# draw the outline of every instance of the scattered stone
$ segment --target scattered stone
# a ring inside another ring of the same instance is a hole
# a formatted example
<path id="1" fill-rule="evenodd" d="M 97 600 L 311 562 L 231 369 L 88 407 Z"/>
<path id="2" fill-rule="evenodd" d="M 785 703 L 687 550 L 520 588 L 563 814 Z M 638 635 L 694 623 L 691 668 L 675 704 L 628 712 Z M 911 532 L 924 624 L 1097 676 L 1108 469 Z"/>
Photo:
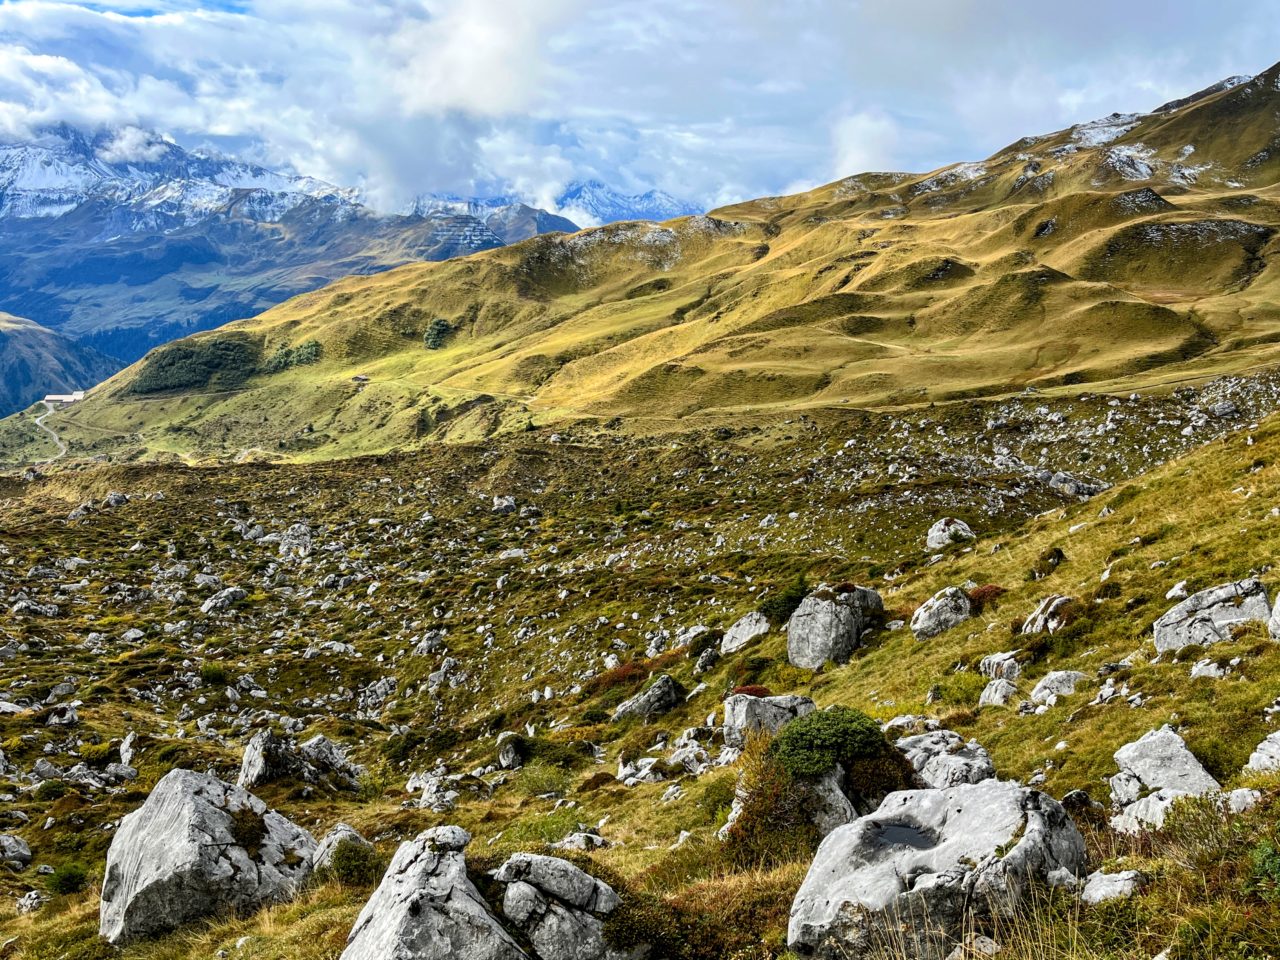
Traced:
<path id="1" fill-rule="evenodd" d="M 972 613 L 972 606 L 968 596 L 964 591 L 956 587 L 947 587 L 937 593 L 918 608 L 911 618 L 910 627 L 917 640 L 929 639 L 948 630 L 969 618 Z"/>
<path id="2" fill-rule="evenodd" d="M 960 542 L 975 540 L 976 536 L 968 524 L 960 520 L 948 517 L 937 521 L 929 530 L 926 537 L 926 547 L 930 550 L 943 550 L 952 545 Z"/>
<path id="3" fill-rule="evenodd" d="M 725 633 L 720 646 L 720 655 L 727 655 L 738 652 L 759 637 L 767 634 L 771 628 L 769 621 L 763 614 L 754 611 L 737 620 Z"/>

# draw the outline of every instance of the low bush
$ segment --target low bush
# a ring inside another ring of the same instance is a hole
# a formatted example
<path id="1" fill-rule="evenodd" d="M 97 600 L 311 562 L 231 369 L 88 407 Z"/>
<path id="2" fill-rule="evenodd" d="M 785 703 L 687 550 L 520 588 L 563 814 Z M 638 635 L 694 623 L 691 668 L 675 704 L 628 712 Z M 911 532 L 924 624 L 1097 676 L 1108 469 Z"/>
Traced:
<path id="1" fill-rule="evenodd" d="M 878 724 L 862 712 L 846 707 L 835 707 L 828 710 L 816 711 L 791 721 L 783 727 L 772 746 L 772 752 L 786 772 L 795 778 L 810 779 L 822 776 L 838 765 L 846 767 L 854 761 L 883 755 L 890 748 Z"/>
<path id="2" fill-rule="evenodd" d="M 55 895 L 68 895 L 80 892 L 87 886 L 88 879 L 87 870 L 82 864 L 76 863 L 61 864 L 52 871 L 46 878 L 46 888 Z"/>
<path id="3" fill-rule="evenodd" d="M 351 839 L 343 839 L 334 849 L 328 870 L 333 879 L 344 886 L 363 887 L 372 886 L 380 881 L 386 867 L 376 849 Z"/>
<path id="4" fill-rule="evenodd" d="M 780 590 L 771 593 L 762 600 L 757 609 L 763 615 L 775 626 L 786 623 L 804 599 L 808 592 L 808 585 L 804 575 L 800 574 L 793 582 Z"/>

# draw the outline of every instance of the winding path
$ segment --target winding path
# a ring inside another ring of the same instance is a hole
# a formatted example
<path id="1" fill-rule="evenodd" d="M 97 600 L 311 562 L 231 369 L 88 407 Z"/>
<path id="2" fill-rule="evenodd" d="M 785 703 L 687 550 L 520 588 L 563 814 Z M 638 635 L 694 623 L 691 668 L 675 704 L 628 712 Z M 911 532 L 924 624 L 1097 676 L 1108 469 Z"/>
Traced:
<path id="1" fill-rule="evenodd" d="M 34 421 L 37 427 L 49 436 L 58 447 L 58 453 L 40 463 L 50 463 L 66 455 L 68 451 L 67 446 L 53 429 L 45 425 L 44 420 L 55 412 L 55 406 L 47 401 L 41 401 L 46 408 L 46 412 L 39 416 Z"/>

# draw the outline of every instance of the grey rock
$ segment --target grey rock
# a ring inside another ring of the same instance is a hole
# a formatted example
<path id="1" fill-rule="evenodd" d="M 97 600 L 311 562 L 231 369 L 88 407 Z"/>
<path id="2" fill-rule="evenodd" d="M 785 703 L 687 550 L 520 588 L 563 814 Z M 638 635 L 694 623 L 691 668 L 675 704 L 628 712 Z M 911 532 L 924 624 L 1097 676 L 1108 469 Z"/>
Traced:
<path id="1" fill-rule="evenodd" d="M 471 837 L 459 827 L 448 826 L 431 829 L 400 846 L 379 886 L 360 913 L 350 933 L 340 960 L 527 960 L 527 955 L 504 929 L 468 877 L 463 852 Z"/>
<path id="2" fill-rule="evenodd" d="M 194 920 L 220 913 L 246 911 L 294 897 L 310 875 L 315 841 L 309 833 L 275 812 L 250 793 L 205 774 L 175 768 L 159 781 L 143 805 L 123 819 L 108 851 L 100 905 L 100 934 L 114 945 L 166 932 Z"/>
<path id="3" fill-rule="evenodd" d="M 788 622 L 788 659 L 792 665 L 805 669 L 818 669 L 829 661 L 839 664 L 847 662 L 873 619 L 883 613 L 883 603 L 879 593 L 861 586 L 845 592 L 838 592 L 822 584 L 801 602 Z"/>
<path id="4" fill-rule="evenodd" d="M 1244 768 L 1245 772 L 1258 773 L 1274 772 L 1280 769 L 1280 731 L 1272 733 L 1262 740 L 1251 754 Z"/>
<path id="5" fill-rule="evenodd" d="M 954 587 L 947 587 L 937 593 L 918 608 L 911 618 L 910 627 L 917 640 L 929 639 L 949 629 L 970 618 L 972 611 L 972 605 L 966 593 L 961 589 Z"/>
<path id="6" fill-rule="evenodd" d="M 1010 915 L 1020 907 L 1035 884 L 1062 885 L 1074 883 L 1085 865 L 1085 843 L 1061 805 L 1046 795 L 1014 783 L 990 780 L 948 788 L 891 793 L 876 812 L 834 831 L 822 843 L 792 906 L 788 937 L 789 948 L 803 955 L 832 960 L 869 955 L 879 941 L 900 942 L 906 955 L 923 960 L 942 960 L 968 926 L 992 915 Z"/>
<path id="7" fill-rule="evenodd" d="M 29 866 L 32 860 L 32 852 L 27 842 L 18 836 L 6 834 L 0 834 L 0 862 L 17 864 L 22 868 Z"/>
<path id="8" fill-rule="evenodd" d="M 620 704 L 615 710 L 613 717 L 614 721 L 630 716 L 645 718 L 667 712 L 679 705 L 682 700 L 681 688 L 669 675 L 663 674 L 649 687 Z"/>
<path id="9" fill-rule="evenodd" d="M 1113 900 L 1129 898 L 1138 892 L 1146 882 L 1145 876 L 1137 870 L 1128 870 L 1112 874 L 1097 871 L 1089 875 L 1080 894 L 1081 899 L 1085 904 L 1094 905 Z"/>
<path id="10" fill-rule="evenodd" d="M 205 600 L 201 607 L 201 613 L 207 615 L 228 610 L 231 606 L 247 597 L 246 591 L 238 587 L 229 587 L 222 590 Z"/>
<path id="11" fill-rule="evenodd" d="M 1022 625 L 1021 633 L 1028 634 L 1055 633 L 1066 625 L 1066 613 L 1073 600 L 1069 597 L 1058 595 L 1051 595 L 1040 602 L 1032 613 Z"/>
<path id="12" fill-rule="evenodd" d="M 943 518 L 931 526 L 926 537 L 926 545 L 929 550 L 943 550 L 955 543 L 977 539 L 975 535 L 969 526 L 963 521 L 953 518 Z"/>
<path id="13" fill-rule="evenodd" d="M 998 706 L 1005 706 L 1017 696 L 1017 686 L 1010 681 L 1002 678 L 998 678 L 990 681 L 981 693 L 978 704 L 979 707 Z"/>
<path id="14" fill-rule="evenodd" d="M 754 611 L 747 614 L 735 622 L 725 633 L 720 646 L 720 655 L 727 655 L 738 652 L 759 637 L 766 635 L 772 627 L 764 614 Z"/>
<path id="15" fill-rule="evenodd" d="M 979 671 L 982 675 L 995 679 L 1002 679 L 1015 682 L 1021 675 L 1022 670 L 1021 665 L 1016 658 L 1021 650 L 1014 650 L 987 655 L 979 663 Z"/>
<path id="16" fill-rule="evenodd" d="M 1188 645 L 1208 646 L 1231 638 L 1232 627 L 1254 621 L 1266 622 L 1272 617 L 1265 587 L 1255 578 L 1213 587 L 1193 594 L 1170 609 L 1152 624 L 1157 652 L 1174 652 Z"/>
<path id="17" fill-rule="evenodd" d="M 1031 694 L 1031 699 L 1034 703 L 1043 704 L 1051 704 L 1059 697 L 1074 694 L 1077 686 L 1082 681 L 1088 679 L 1087 675 L 1078 671 L 1061 670 L 1049 672 L 1034 687 Z"/>
<path id="18" fill-rule="evenodd" d="M 1121 832 L 1136 833 L 1144 829 L 1160 827 L 1168 810 L 1179 797 L 1199 796 L 1220 791 L 1220 785 L 1202 766 L 1179 735 L 1166 725 L 1117 750 L 1113 755 L 1121 771 L 1110 779 L 1112 805 L 1119 812 L 1111 820 L 1113 828 Z"/>
<path id="19" fill-rule="evenodd" d="M 995 769 L 988 752 L 974 740 L 967 741 L 957 733 L 947 730 L 940 730 L 897 740 L 896 747 L 902 751 L 924 785 L 933 788 L 944 788 L 967 783 L 977 783 L 995 777 Z"/>
<path id="20" fill-rule="evenodd" d="M 770 697 L 757 697 L 745 694 L 736 694 L 725 700 L 724 707 L 724 737 L 727 746 L 740 749 L 744 746 L 749 735 L 756 732 L 775 733 L 791 720 L 809 713 L 816 709 L 814 702 L 809 698 L 796 695 L 789 695 Z"/>

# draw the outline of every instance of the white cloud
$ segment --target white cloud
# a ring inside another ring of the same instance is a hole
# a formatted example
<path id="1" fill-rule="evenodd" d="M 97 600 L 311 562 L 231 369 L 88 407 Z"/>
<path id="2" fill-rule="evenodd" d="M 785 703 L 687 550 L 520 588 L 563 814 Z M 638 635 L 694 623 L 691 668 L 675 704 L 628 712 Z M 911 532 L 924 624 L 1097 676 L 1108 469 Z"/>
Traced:
<path id="1" fill-rule="evenodd" d="M 864 172 L 896 170 L 900 168 L 898 152 L 901 140 L 901 133 L 895 121 L 884 113 L 863 111 L 839 118 L 833 125 L 832 134 L 834 153 L 834 165 L 831 172 L 833 179 Z"/>
<path id="2" fill-rule="evenodd" d="M 98 150 L 98 156 L 105 162 L 115 164 L 146 163 L 160 160 L 166 153 L 167 145 L 163 139 L 157 137 L 152 133 L 135 126 L 127 126 L 119 129 L 111 141 L 104 147 Z"/>
<path id="3" fill-rule="evenodd" d="M 987 155 L 1012 140 L 1120 110 L 1142 109 L 1230 74 L 1264 69 L 1280 39 L 1280 26 L 1266 1 L 1132 0 L 1120 7 L 1094 0 L 1048 9 L 1010 0 L 901 0 L 892 5 L 841 0 L 645 0 L 264 0 L 204 4 L 196 0 L 0 1 L 0 133 L 10 135 L 55 121 L 159 131 L 186 145 L 206 143 L 340 183 L 360 186 L 391 208 L 421 190 L 465 192 L 513 189 L 546 204 L 569 179 L 595 177 L 630 192 L 655 187 L 713 205 L 882 167 L 922 169 Z M 147 149 L 139 136 L 119 149 Z"/>

